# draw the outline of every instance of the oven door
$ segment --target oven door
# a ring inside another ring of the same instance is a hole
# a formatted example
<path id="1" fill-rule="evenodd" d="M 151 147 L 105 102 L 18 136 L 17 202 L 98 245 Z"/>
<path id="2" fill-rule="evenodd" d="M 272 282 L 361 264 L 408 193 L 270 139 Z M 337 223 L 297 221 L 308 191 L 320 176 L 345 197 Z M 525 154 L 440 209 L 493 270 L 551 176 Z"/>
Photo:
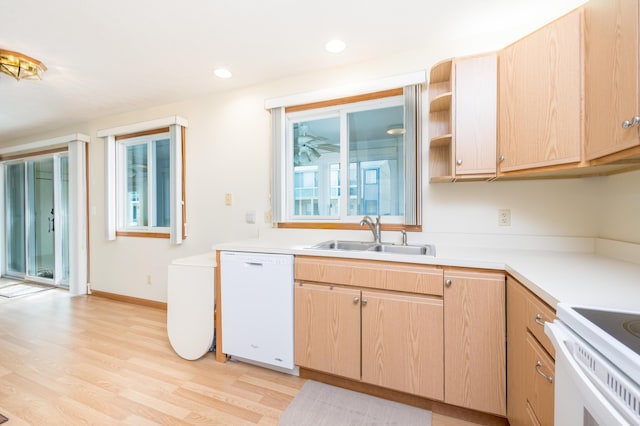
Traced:
<path id="1" fill-rule="evenodd" d="M 556 425 L 569 426 L 601 426 L 616 425 L 625 426 L 630 424 L 607 399 L 589 378 L 573 356 L 573 343 L 579 338 L 557 319 L 554 323 L 545 322 L 545 332 L 550 338 L 556 350 L 555 369 L 555 405 L 554 419 Z"/>

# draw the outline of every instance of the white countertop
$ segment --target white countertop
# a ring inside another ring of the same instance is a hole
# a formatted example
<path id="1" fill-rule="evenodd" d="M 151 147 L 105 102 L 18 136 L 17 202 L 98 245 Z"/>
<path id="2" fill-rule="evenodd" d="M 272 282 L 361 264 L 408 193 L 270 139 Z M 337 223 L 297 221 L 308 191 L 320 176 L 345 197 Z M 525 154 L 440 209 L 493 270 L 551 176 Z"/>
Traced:
<path id="1" fill-rule="evenodd" d="M 214 268 L 216 265 L 215 252 L 209 252 L 203 254 L 187 257 L 175 259 L 170 263 L 173 265 L 178 265 L 194 267 Z"/>
<path id="2" fill-rule="evenodd" d="M 550 305 L 555 308 L 558 302 L 621 309 L 640 310 L 640 264 L 621 260 L 591 251 L 582 248 L 576 251 L 546 249 L 527 250 L 512 248 L 456 247 L 436 244 L 436 257 L 367 252 L 310 249 L 309 246 L 325 240 L 299 241 L 292 243 L 291 239 L 275 239 L 257 239 L 214 245 L 213 250 L 220 250 L 317 256 L 383 260 L 388 261 L 500 270 L 506 271 Z M 628 251 L 626 246 L 616 249 L 621 252 Z M 634 251 L 638 249 L 635 245 L 631 245 Z"/>

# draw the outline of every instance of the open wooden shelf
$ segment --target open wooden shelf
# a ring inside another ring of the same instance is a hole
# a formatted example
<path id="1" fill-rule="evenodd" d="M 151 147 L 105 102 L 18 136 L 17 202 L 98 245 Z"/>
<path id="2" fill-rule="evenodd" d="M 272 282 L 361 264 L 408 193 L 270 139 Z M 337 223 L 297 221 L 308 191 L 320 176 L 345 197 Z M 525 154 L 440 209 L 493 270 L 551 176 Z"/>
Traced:
<path id="1" fill-rule="evenodd" d="M 446 59 L 437 63 L 431 68 L 430 75 L 430 85 L 443 82 L 450 82 L 451 78 L 453 59 Z"/>
<path id="2" fill-rule="evenodd" d="M 452 92 L 447 92 L 437 96 L 431 100 L 430 105 L 430 112 L 446 111 L 450 110 L 451 106 L 452 96 Z"/>
<path id="3" fill-rule="evenodd" d="M 431 138 L 430 143 L 430 148 L 443 147 L 450 146 L 450 145 L 452 141 L 452 135 L 453 134 L 449 133 L 447 134 L 441 135 Z"/>
<path id="4" fill-rule="evenodd" d="M 447 59 L 436 64 L 431 68 L 429 86 L 430 107 L 429 114 L 429 135 L 430 139 L 429 150 L 429 181 L 432 183 L 453 182 L 452 147 L 453 138 L 452 131 L 452 108 L 453 92 L 452 81 L 453 59 Z"/>

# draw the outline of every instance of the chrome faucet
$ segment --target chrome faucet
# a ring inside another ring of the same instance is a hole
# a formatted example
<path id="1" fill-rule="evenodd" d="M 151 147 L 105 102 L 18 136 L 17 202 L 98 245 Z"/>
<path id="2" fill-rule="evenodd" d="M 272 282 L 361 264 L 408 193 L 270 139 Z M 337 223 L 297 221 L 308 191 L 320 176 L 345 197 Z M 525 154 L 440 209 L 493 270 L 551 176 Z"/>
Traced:
<path id="1" fill-rule="evenodd" d="M 370 216 L 364 216 L 360 222 L 360 226 L 368 225 L 370 229 L 374 236 L 375 243 L 380 244 L 381 242 L 381 231 L 380 216 L 376 216 L 375 224 L 373 220 Z"/>

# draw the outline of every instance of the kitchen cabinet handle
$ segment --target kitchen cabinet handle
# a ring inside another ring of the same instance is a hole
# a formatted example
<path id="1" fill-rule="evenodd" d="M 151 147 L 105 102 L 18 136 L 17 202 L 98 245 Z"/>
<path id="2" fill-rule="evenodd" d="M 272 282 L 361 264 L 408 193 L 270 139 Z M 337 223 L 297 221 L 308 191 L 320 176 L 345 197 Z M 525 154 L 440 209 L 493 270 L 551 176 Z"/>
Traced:
<path id="1" fill-rule="evenodd" d="M 505 160 L 505 156 L 503 155 L 502 154 L 499 158 L 499 161 L 502 162 Z"/>
<path id="2" fill-rule="evenodd" d="M 626 120 L 622 123 L 622 127 L 626 129 L 627 128 L 634 127 L 640 124 L 640 116 L 634 116 L 630 122 L 630 120 Z"/>
<path id="3" fill-rule="evenodd" d="M 553 377 L 548 375 L 547 375 L 541 371 L 542 364 L 541 361 L 538 360 L 537 359 L 535 368 L 537 373 L 544 377 L 549 383 L 553 383 Z"/>
<path id="4" fill-rule="evenodd" d="M 446 279 L 444 283 L 447 287 L 451 286 L 452 282 L 452 280 L 450 279 Z"/>
<path id="5" fill-rule="evenodd" d="M 534 321 L 538 324 L 542 326 L 544 326 L 544 321 L 543 323 L 541 314 L 536 314 L 535 319 Z"/>
<path id="6" fill-rule="evenodd" d="M 355 304 L 359 302 L 359 298 L 358 297 L 354 297 L 353 299 L 353 303 Z"/>
<path id="7" fill-rule="evenodd" d="M 457 165 L 462 165 L 463 161 L 460 159 L 459 158 L 456 162 Z"/>
<path id="8" fill-rule="evenodd" d="M 367 303 L 367 299 L 362 299 L 362 304 L 364 307 Z"/>

